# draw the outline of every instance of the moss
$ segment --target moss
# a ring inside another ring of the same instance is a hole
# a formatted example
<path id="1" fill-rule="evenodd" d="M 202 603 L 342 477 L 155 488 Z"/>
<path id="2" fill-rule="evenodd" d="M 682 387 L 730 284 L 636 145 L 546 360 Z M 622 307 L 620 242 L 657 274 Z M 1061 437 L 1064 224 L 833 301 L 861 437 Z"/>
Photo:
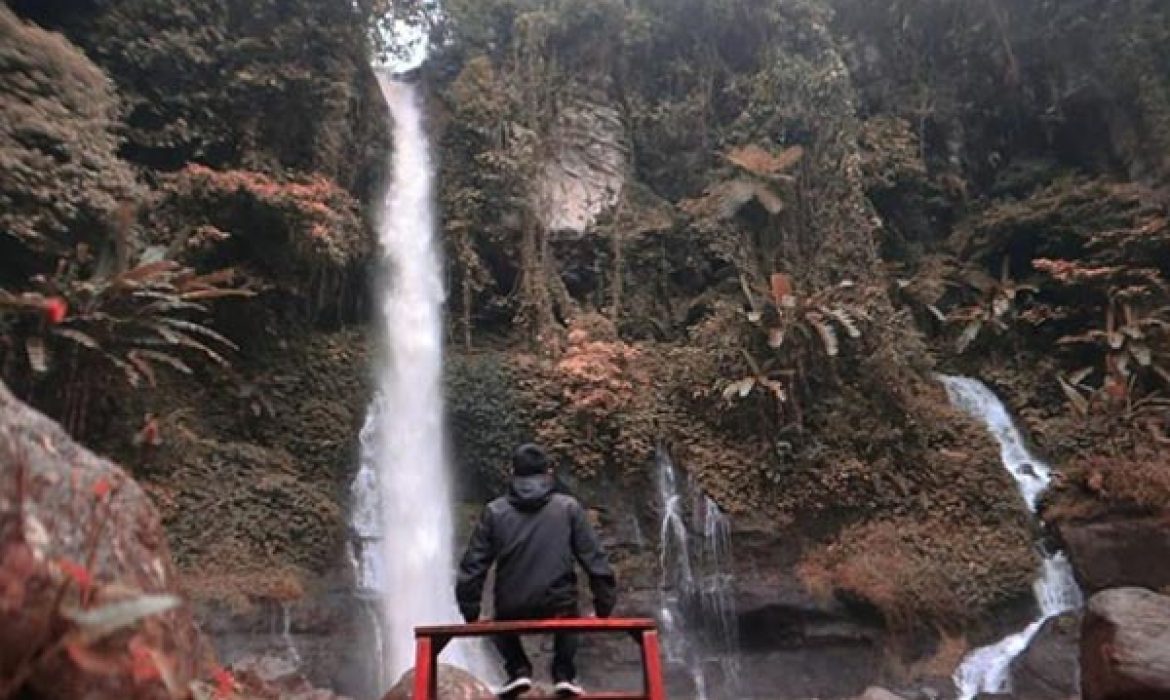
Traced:
<path id="1" fill-rule="evenodd" d="M 457 481 L 465 491 L 463 498 L 483 498 L 500 490 L 508 473 L 512 450 L 524 441 L 532 439 L 531 430 L 516 390 L 515 378 L 504 357 L 488 354 L 465 356 L 449 354 L 445 367 L 445 389 L 447 400 L 447 418 L 454 449 L 453 461 L 456 466 Z"/>
<path id="2" fill-rule="evenodd" d="M 367 15 L 347 5 L 324 7 L 308 0 L 280 4 L 259 0 L 197 0 L 178 7 L 167 0 L 134 0 L 130 2 L 16 2 L 17 9 L 42 24 L 63 31 L 114 79 L 127 104 L 125 156 L 136 164 L 169 172 L 193 161 L 224 169 L 239 168 L 277 172 L 284 169 L 321 172 L 364 199 L 370 196 L 383 168 L 381 158 L 387 146 L 386 112 L 370 68 Z"/>
<path id="3" fill-rule="evenodd" d="M 932 629 L 957 631 L 978 621 L 983 612 L 1011 601 L 1033 580 L 1038 562 L 1031 550 L 1029 533 L 1021 530 L 1007 530 L 992 526 L 969 527 L 946 519 L 891 519 L 845 529 L 833 543 L 806 556 L 800 566 L 800 576 L 811 590 L 858 599 L 877 607 L 892 630 L 902 635 Z"/>
<path id="4" fill-rule="evenodd" d="M 132 205 L 141 193 L 129 166 L 117 157 L 118 141 L 115 131 L 121 105 L 107 76 L 67 39 L 17 19 L 7 5 L 0 10 L 0 155 L 4 161 L 5 176 L 0 191 L 0 284 L 8 284 L 22 272 L 31 277 L 29 270 L 11 270 L 10 265 L 21 262 L 30 250 L 49 257 L 34 273 L 50 270 L 54 257 L 82 242 L 97 252 L 104 244 L 118 207 Z M 22 246 L 14 252 L 13 238 Z"/>

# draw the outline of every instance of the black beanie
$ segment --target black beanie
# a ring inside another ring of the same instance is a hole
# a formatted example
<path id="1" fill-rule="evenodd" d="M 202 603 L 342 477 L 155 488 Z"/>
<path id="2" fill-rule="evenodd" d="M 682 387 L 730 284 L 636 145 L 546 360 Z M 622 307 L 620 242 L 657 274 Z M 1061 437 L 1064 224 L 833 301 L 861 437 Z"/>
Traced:
<path id="1" fill-rule="evenodd" d="M 528 476 L 545 473 L 549 468 L 549 459 L 545 452 L 535 444 L 523 444 L 514 451 L 512 458 L 513 473 L 517 476 Z"/>

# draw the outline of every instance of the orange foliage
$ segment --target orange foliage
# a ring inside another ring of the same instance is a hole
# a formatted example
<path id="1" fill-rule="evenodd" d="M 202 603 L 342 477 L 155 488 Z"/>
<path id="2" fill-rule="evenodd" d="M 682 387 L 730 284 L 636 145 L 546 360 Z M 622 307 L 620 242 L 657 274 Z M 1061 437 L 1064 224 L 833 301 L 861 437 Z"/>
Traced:
<path id="1" fill-rule="evenodd" d="M 636 366 L 641 353 L 635 348 L 619 340 L 610 341 L 593 340 L 588 331 L 575 327 L 568 335 L 568 347 L 564 355 L 556 365 L 555 370 L 563 387 L 564 396 L 573 411 L 600 417 L 627 408 L 636 397 L 640 387 L 648 380 L 645 373 Z"/>
<path id="2" fill-rule="evenodd" d="M 344 191 L 329 179 L 319 175 L 312 175 L 304 182 L 279 182 L 261 172 L 241 170 L 218 171 L 199 164 L 190 164 L 183 170 L 186 175 L 203 179 L 213 188 L 227 191 L 244 190 L 262 199 L 291 199 L 304 209 L 307 214 L 332 214 L 329 202 L 338 197 L 344 198 L 349 196 Z"/>
<path id="3" fill-rule="evenodd" d="M 1092 267 L 1086 267 L 1074 261 L 1055 259 L 1038 258 L 1032 261 L 1033 267 L 1039 271 L 1047 273 L 1055 279 L 1064 283 L 1093 281 L 1099 279 L 1108 278 L 1120 272 L 1122 268 L 1114 266 Z"/>
<path id="4" fill-rule="evenodd" d="M 182 171 L 182 175 L 211 190 L 223 193 L 244 192 L 267 204 L 279 207 L 290 207 L 307 220 L 309 237 L 320 240 L 329 238 L 330 232 L 343 229 L 352 205 L 352 199 L 349 194 L 330 179 L 320 175 L 310 175 L 299 181 L 280 181 L 260 172 L 244 170 L 218 171 L 199 164 L 190 164 Z"/>

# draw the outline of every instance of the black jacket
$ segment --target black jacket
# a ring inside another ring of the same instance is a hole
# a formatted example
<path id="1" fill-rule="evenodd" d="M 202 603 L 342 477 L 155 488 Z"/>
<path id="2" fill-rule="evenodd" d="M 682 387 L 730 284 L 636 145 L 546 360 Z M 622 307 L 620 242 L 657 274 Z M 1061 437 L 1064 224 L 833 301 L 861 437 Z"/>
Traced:
<path id="1" fill-rule="evenodd" d="M 577 582 L 574 563 L 579 563 L 588 575 L 596 614 L 604 618 L 612 612 L 616 599 L 616 580 L 605 553 L 579 502 L 571 496 L 555 492 L 553 478 L 548 475 L 514 477 L 508 495 L 495 499 L 486 506 L 459 567 L 455 594 L 461 612 L 468 621 L 478 620 L 485 578 L 493 562 L 497 565 L 495 584 L 495 615 L 498 619 L 537 618 L 560 614 L 575 614 L 577 606 Z"/>

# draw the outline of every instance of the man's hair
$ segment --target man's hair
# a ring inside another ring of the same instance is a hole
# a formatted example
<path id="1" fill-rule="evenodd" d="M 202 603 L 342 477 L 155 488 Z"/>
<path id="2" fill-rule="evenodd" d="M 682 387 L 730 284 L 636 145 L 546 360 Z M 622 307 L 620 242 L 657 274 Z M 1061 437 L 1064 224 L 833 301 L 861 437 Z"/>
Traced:
<path id="1" fill-rule="evenodd" d="M 513 473 L 518 476 L 528 476 L 544 473 L 549 470 L 550 462 L 548 456 L 539 446 L 530 443 L 519 446 L 513 453 L 512 458 Z"/>

